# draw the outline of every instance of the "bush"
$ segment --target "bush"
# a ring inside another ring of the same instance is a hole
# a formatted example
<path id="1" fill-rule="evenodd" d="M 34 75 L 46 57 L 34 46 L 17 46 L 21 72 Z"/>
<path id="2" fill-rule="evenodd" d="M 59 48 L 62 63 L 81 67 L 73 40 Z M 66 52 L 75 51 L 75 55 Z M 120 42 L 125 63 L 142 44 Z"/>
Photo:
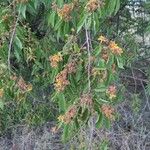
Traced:
<path id="1" fill-rule="evenodd" d="M 63 127 L 63 140 L 65 141 L 84 125 L 88 125 L 88 122 L 91 117 L 97 117 L 96 127 L 104 126 L 109 127 L 112 121 L 115 120 L 115 105 L 122 100 L 123 86 L 120 81 L 119 76 L 120 70 L 124 69 L 124 66 L 130 64 L 129 61 L 133 58 L 136 47 L 134 39 L 129 33 L 120 35 L 116 32 L 116 28 L 113 23 L 112 18 L 116 16 L 117 12 L 124 3 L 119 0 L 115 0 L 111 1 L 107 0 L 103 1 L 95 0 L 72 0 L 65 2 L 61 0 L 56 0 L 52 2 L 48 0 L 36 1 L 38 0 L 16 0 L 12 1 L 2 1 L 0 14 L 1 18 L 0 25 L 1 44 L 0 55 L 0 63 L 1 67 L 0 74 L 1 81 L 0 82 L 0 117 L 0 129 L 2 133 L 16 123 L 27 123 L 31 125 L 37 125 L 53 119 L 58 119 L 58 125 L 51 130 L 55 133 L 59 128 Z"/>

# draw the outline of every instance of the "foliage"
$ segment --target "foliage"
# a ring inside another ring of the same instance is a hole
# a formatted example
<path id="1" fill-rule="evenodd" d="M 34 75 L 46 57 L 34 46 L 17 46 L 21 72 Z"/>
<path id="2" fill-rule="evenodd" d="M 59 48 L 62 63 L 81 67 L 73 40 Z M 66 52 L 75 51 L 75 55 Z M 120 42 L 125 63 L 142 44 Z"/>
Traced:
<path id="1" fill-rule="evenodd" d="M 18 123 L 27 123 L 31 125 L 35 125 L 43 123 L 49 120 L 58 118 L 58 125 L 52 129 L 55 133 L 61 126 L 63 129 L 63 140 L 65 141 L 80 129 L 84 125 L 88 125 L 89 118 L 97 117 L 96 127 L 110 126 L 111 121 L 115 120 L 115 105 L 122 100 L 123 86 L 120 81 L 119 74 L 124 67 L 130 65 L 130 60 L 134 59 L 134 54 L 138 47 L 132 35 L 128 29 L 135 23 L 132 18 L 128 8 L 125 7 L 129 1 L 113 0 L 66 0 L 68 1 L 58 0 L 53 1 L 47 0 L 16 0 L 8 1 L 1 1 L 0 14 L 1 18 L 0 23 L 0 79 L 0 114 L 1 118 L 0 123 L 0 128 L 1 132 L 6 130 L 11 126 Z M 121 24 L 115 24 L 119 17 Z M 124 19 L 131 21 L 123 22 Z M 51 102 L 55 108 L 52 108 Z M 107 147 L 104 142 L 104 147 Z"/>

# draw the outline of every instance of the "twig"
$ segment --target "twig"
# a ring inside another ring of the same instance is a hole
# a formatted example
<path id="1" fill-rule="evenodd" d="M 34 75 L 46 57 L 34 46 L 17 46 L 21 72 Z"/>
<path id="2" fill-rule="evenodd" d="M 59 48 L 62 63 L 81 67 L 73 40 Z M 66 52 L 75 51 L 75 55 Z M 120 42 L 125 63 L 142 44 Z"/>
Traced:
<path id="1" fill-rule="evenodd" d="M 89 30 L 88 32 L 86 21 L 85 24 L 85 28 L 86 36 L 86 40 L 88 55 L 88 92 L 90 95 L 91 89 L 91 82 L 90 78 L 91 74 L 90 71 L 91 73 L 90 69 L 91 71 L 91 57 L 90 44 L 91 44 L 89 40 L 90 36 L 89 38 L 90 35 Z M 93 136 L 94 132 L 94 121 L 92 117 L 91 120 L 89 123 L 90 123 L 89 127 L 90 129 L 89 144 L 88 149 L 90 150 L 94 149 L 92 147 Z"/>
<path id="2" fill-rule="evenodd" d="M 145 83 L 149 83 L 149 81 L 148 80 L 137 77 L 130 76 L 128 75 L 123 75 L 123 74 L 119 76 L 122 78 L 126 78 L 133 79 L 139 81 L 141 81 Z"/>
<path id="3" fill-rule="evenodd" d="M 146 102 L 149 110 L 150 110 L 149 97 L 147 94 L 147 93 L 142 81 L 141 80 L 141 84 L 144 91 L 145 97 L 147 102 Z"/>
<path id="4" fill-rule="evenodd" d="M 88 90 L 89 94 L 91 90 L 91 85 L 90 76 L 91 62 L 91 57 L 90 46 L 89 39 L 89 35 L 86 23 L 85 24 L 86 38 L 87 49 L 88 53 Z"/>
<path id="5" fill-rule="evenodd" d="M 7 59 L 8 63 L 8 68 L 10 72 L 11 68 L 10 64 L 11 66 L 10 61 L 11 52 L 14 36 L 15 38 L 16 29 L 19 18 L 19 15 L 18 15 L 16 20 L 15 23 L 12 33 L 11 38 L 9 43 L 8 56 L 8 61 Z"/>
<path id="6" fill-rule="evenodd" d="M 133 78 L 135 84 L 135 88 L 134 89 L 136 93 L 137 90 L 137 81 L 132 68 L 131 69 L 131 70 Z"/>

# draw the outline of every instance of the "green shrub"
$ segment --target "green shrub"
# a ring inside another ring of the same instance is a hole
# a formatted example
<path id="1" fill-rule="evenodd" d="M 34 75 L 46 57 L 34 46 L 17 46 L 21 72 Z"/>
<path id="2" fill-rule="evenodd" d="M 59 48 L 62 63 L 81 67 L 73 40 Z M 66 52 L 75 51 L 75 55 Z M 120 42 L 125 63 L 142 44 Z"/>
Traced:
<path id="1" fill-rule="evenodd" d="M 0 106 L 0 128 L 1 133 L 11 126 L 18 123 L 27 123 L 31 125 L 37 125 L 58 117 L 58 125 L 52 130 L 55 131 L 62 127 L 63 129 L 63 139 L 66 140 L 82 126 L 88 124 L 88 120 L 93 116 L 97 117 L 96 127 L 104 126 L 109 127 L 111 123 L 115 118 L 115 105 L 122 99 L 123 87 L 119 80 L 119 73 L 133 56 L 133 51 L 129 52 L 129 48 L 136 49 L 134 41 L 130 35 L 126 34 L 120 38 L 115 31 L 116 29 L 110 19 L 116 15 L 121 5 L 120 0 L 115 0 L 111 1 L 107 0 L 103 1 L 95 0 L 69 0 L 65 2 L 62 0 L 56 0 L 52 2 L 49 0 L 36 1 L 38 0 L 16 0 L 12 1 L 4 1 L 1 3 L 0 14 L 1 18 L 0 23 L 0 35 L 1 39 L 0 60 L 1 69 L 0 72 L 0 99 L 1 97 Z M 125 48 L 123 41 L 127 42 Z M 42 95 L 43 91 L 48 91 Z"/>

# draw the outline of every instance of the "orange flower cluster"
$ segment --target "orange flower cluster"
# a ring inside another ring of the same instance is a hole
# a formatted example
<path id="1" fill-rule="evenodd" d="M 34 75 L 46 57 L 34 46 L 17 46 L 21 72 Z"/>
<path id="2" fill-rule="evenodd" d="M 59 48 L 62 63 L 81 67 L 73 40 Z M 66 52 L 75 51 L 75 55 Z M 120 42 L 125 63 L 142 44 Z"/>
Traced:
<path id="1" fill-rule="evenodd" d="M 8 19 L 12 16 L 8 14 L 4 14 L 6 15 L 2 16 L 2 20 L 5 22 L 9 20 Z"/>
<path id="2" fill-rule="evenodd" d="M 65 67 L 67 70 L 68 74 L 75 73 L 76 71 L 76 63 L 72 61 L 73 62 L 68 63 Z"/>
<path id="3" fill-rule="evenodd" d="M 86 10 L 89 12 L 93 12 L 97 10 L 99 7 L 103 5 L 103 3 L 98 0 L 89 0 L 86 6 Z"/>
<path id="4" fill-rule="evenodd" d="M 17 76 L 15 75 L 11 76 L 10 75 L 10 80 L 16 81 L 17 80 Z"/>
<path id="5" fill-rule="evenodd" d="M 93 68 L 92 70 L 92 74 L 94 77 L 99 76 L 100 82 L 102 82 L 106 80 L 107 76 L 108 75 L 107 70 L 99 70 L 99 68 Z"/>
<path id="6" fill-rule="evenodd" d="M 4 90 L 2 89 L 0 89 L 0 98 L 2 98 L 4 94 Z"/>
<path id="7" fill-rule="evenodd" d="M 92 98 L 90 94 L 83 94 L 80 98 L 80 104 L 84 106 L 90 106 L 94 103 L 93 102 Z"/>
<path id="8" fill-rule="evenodd" d="M 107 38 L 101 35 L 98 39 L 101 43 L 108 43 L 109 41 Z"/>
<path id="9" fill-rule="evenodd" d="M 73 3 L 69 3 L 71 4 L 64 4 L 64 5 L 61 9 L 57 8 L 57 12 L 61 19 L 63 19 L 65 21 L 69 21 L 71 18 L 71 13 L 74 7 Z"/>
<path id="10" fill-rule="evenodd" d="M 114 112 L 114 108 L 113 108 L 109 105 L 103 104 L 101 108 L 101 110 L 107 118 L 113 120 L 114 118 L 114 114 L 113 116 Z"/>
<path id="11" fill-rule="evenodd" d="M 60 92 L 64 90 L 66 86 L 70 84 L 70 83 L 67 78 L 67 70 L 65 69 L 59 73 L 56 77 L 54 87 L 55 85 L 55 90 Z"/>
<path id="12" fill-rule="evenodd" d="M 106 60 L 105 61 L 106 63 L 109 59 L 109 54 L 107 50 L 105 49 L 103 49 L 101 53 L 102 55 L 102 59 Z"/>
<path id="13" fill-rule="evenodd" d="M 109 86 L 106 92 L 106 93 L 109 97 L 111 99 L 116 98 L 117 91 L 116 86 L 112 85 L 110 86 Z"/>
<path id="14" fill-rule="evenodd" d="M 54 55 L 49 57 L 50 63 L 51 61 L 51 65 L 54 69 L 55 68 L 57 67 L 59 62 L 62 61 L 62 55 L 59 53 Z"/>
<path id="15" fill-rule="evenodd" d="M 116 55 L 121 55 L 123 52 L 122 48 L 119 47 L 114 41 L 110 41 L 109 46 L 108 46 L 111 50 L 112 53 Z"/>
<path id="16" fill-rule="evenodd" d="M 95 78 L 97 75 L 100 75 L 100 70 L 96 68 L 93 68 L 92 70 L 92 74 Z"/>
<path id="17" fill-rule="evenodd" d="M 17 87 L 23 92 L 31 91 L 32 89 L 32 84 L 26 84 L 26 83 L 21 76 L 17 82 Z"/>
<path id="18" fill-rule="evenodd" d="M 60 115 L 58 118 L 59 121 L 62 122 L 66 123 L 66 124 L 70 123 L 72 119 L 73 119 L 76 114 L 77 110 L 75 106 L 72 106 L 64 115 Z"/>
<path id="19" fill-rule="evenodd" d="M 106 37 L 102 36 L 101 36 L 97 39 L 101 42 L 99 43 L 106 44 L 111 51 L 114 55 L 121 55 L 123 52 L 122 48 L 121 48 L 113 41 L 109 41 Z"/>
<path id="20" fill-rule="evenodd" d="M 75 62 L 71 62 L 69 63 L 65 66 L 64 70 L 59 73 L 56 77 L 54 87 L 55 85 L 55 90 L 61 92 L 59 91 L 63 91 L 67 85 L 71 84 L 70 83 L 67 78 L 68 74 L 75 73 L 76 69 L 76 63 Z"/>

